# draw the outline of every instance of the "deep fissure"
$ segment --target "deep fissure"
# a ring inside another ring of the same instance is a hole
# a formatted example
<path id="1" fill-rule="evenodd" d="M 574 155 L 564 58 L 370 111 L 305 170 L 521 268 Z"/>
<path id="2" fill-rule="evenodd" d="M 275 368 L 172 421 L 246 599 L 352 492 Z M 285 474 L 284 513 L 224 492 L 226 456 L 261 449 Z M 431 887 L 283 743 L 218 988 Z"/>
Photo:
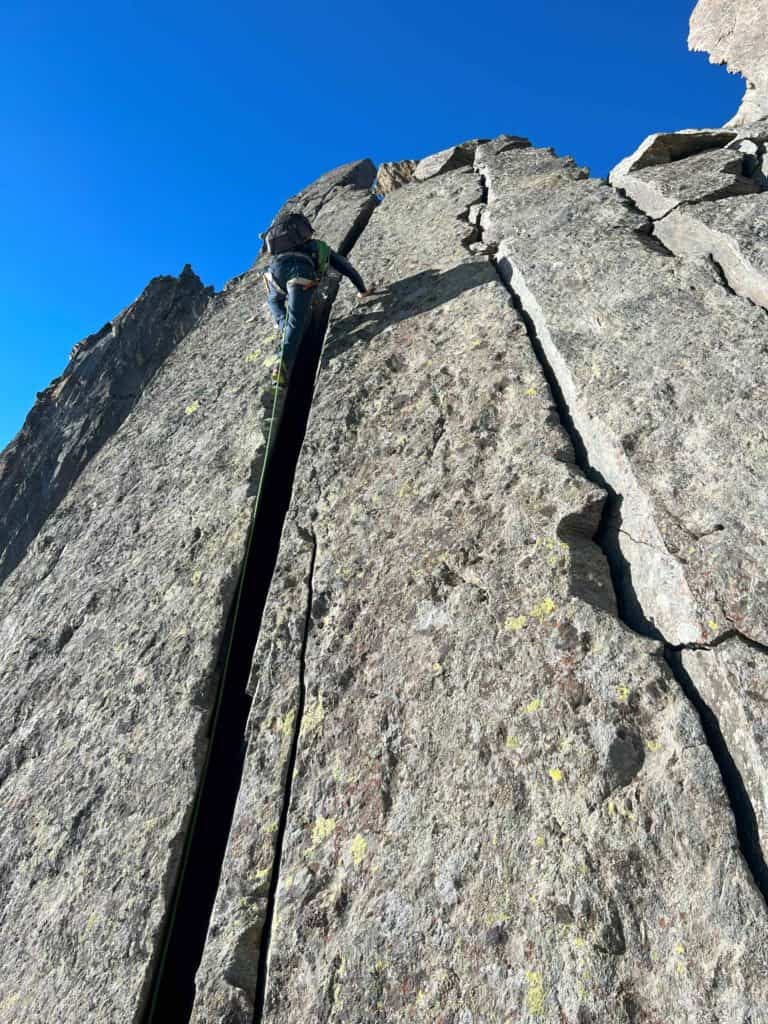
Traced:
<path id="1" fill-rule="evenodd" d="M 304 626 L 300 653 L 297 703 L 293 734 L 287 762 L 282 805 L 279 818 L 265 918 L 260 941 L 259 960 L 254 1005 L 253 1024 L 260 1024 L 263 1018 L 267 989 L 272 932 L 285 836 L 287 829 L 299 743 L 306 702 L 306 686 L 305 675 L 307 646 L 311 624 L 311 614 L 314 596 L 313 587 L 315 565 L 317 554 L 317 539 L 312 531 L 312 547 L 307 586 L 307 597 Z"/>
<path id="2" fill-rule="evenodd" d="M 253 542 L 249 547 L 240 571 L 240 596 L 232 610 L 222 646 L 222 668 L 217 711 L 209 726 L 209 746 L 180 860 L 180 866 L 151 977 L 137 1019 L 144 1024 L 188 1024 L 195 999 L 195 976 L 201 960 L 227 845 L 244 765 L 247 722 L 252 701 L 246 690 L 261 621 L 277 559 L 283 524 L 290 504 L 295 473 L 313 400 L 315 381 L 338 280 L 335 274 L 328 284 L 328 294 L 317 305 L 303 339 L 290 382 L 280 424 L 268 460 L 252 529 Z M 338 250 L 346 256 L 366 226 L 374 204 L 361 212 Z"/>
<path id="3" fill-rule="evenodd" d="M 596 484 L 607 493 L 601 519 L 593 539 L 606 557 L 615 594 L 618 617 L 633 632 L 662 643 L 664 660 L 682 691 L 698 714 L 706 740 L 717 764 L 734 818 L 739 847 L 757 888 L 768 905 L 768 866 L 761 846 L 756 814 L 743 778 L 726 743 L 717 716 L 701 695 L 683 664 L 682 647 L 669 644 L 654 622 L 646 615 L 632 583 L 632 567 L 621 549 L 618 537 L 622 531 L 622 512 L 623 496 L 617 492 L 591 462 L 586 445 L 576 425 L 557 376 L 547 356 L 532 317 L 523 305 L 522 299 L 505 278 L 494 255 L 489 257 L 523 322 L 533 351 L 549 387 L 558 417 L 572 444 L 576 463 L 587 479 Z M 489 194 L 485 177 L 479 173 L 483 191 L 483 202 L 487 207 Z"/>

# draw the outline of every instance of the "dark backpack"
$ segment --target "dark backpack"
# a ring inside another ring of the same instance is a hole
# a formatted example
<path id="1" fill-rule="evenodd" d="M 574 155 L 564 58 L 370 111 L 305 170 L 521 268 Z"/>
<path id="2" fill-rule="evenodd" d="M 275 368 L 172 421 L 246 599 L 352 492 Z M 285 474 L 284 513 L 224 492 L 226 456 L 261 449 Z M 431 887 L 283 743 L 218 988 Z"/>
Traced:
<path id="1" fill-rule="evenodd" d="M 276 221 L 266 233 L 265 238 L 267 249 L 270 255 L 276 255 L 295 250 L 309 240 L 314 232 L 308 218 L 300 213 L 289 213 Z"/>

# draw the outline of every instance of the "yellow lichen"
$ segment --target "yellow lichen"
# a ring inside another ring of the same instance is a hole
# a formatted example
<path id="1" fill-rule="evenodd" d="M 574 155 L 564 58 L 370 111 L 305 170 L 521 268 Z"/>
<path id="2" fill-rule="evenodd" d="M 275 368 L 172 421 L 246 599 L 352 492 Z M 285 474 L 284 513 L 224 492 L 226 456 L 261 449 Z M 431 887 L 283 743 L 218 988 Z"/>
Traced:
<path id="1" fill-rule="evenodd" d="M 282 735 L 284 740 L 288 740 L 292 738 L 293 734 L 295 717 L 295 711 L 291 710 L 284 716 L 278 719 L 278 730 Z"/>
<path id="2" fill-rule="evenodd" d="M 536 1016 L 542 1015 L 544 1007 L 544 993 L 542 976 L 539 972 L 533 971 L 526 971 L 526 977 L 528 984 L 528 990 L 526 1000 L 526 1004 L 529 1012 Z"/>
<path id="3" fill-rule="evenodd" d="M 351 843 L 350 850 L 352 858 L 354 864 L 359 867 L 362 863 L 367 853 L 367 849 L 368 845 L 366 840 L 359 832 L 353 839 Z"/>
<path id="4" fill-rule="evenodd" d="M 524 709 L 527 714 L 532 714 L 540 710 L 542 704 L 541 699 L 535 698 L 526 705 Z"/>
<path id="5" fill-rule="evenodd" d="M 433 674 L 438 675 L 443 674 L 443 666 L 438 662 L 436 662 L 431 665 L 431 670 Z"/>
<path id="6" fill-rule="evenodd" d="M 506 619 L 504 625 L 505 632 L 512 633 L 520 631 L 525 625 L 527 621 L 527 615 L 520 615 L 518 616 L 511 616 Z"/>
<path id="7" fill-rule="evenodd" d="M 532 615 L 535 617 L 541 622 L 555 610 L 555 602 L 549 597 L 541 601 L 532 611 Z"/>
<path id="8" fill-rule="evenodd" d="M 506 748 L 513 751 L 518 749 L 519 745 L 519 741 L 517 737 L 513 736 L 509 736 L 506 740 L 505 744 Z"/>
<path id="9" fill-rule="evenodd" d="M 324 720 L 325 714 L 322 694 L 318 694 L 318 696 L 309 700 L 306 707 L 302 722 L 301 731 L 302 735 L 305 735 L 319 727 Z"/>
<path id="10" fill-rule="evenodd" d="M 616 695 L 618 700 L 625 703 L 629 699 L 631 692 L 629 687 L 625 685 L 622 685 L 616 688 Z"/>
<path id="11" fill-rule="evenodd" d="M 200 407 L 199 401 L 194 401 L 186 407 L 185 410 L 186 415 L 191 415 L 198 411 Z"/>
<path id="12" fill-rule="evenodd" d="M 659 741 L 648 740 L 645 745 L 647 750 L 650 752 L 656 752 L 661 749 L 662 745 Z"/>
<path id="13" fill-rule="evenodd" d="M 336 828 L 336 819 L 319 817 L 316 821 L 312 833 L 312 847 L 316 846 L 330 836 Z"/>
<path id="14" fill-rule="evenodd" d="M 555 768 L 549 770 L 548 774 L 553 781 L 557 783 L 561 782 L 563 778 L 562 770 Z"/>
<path id="15" fill-rule="evenodd" d="M 248 365 L 257 361 L 261 353 L 261 349 L 257 349 L 245 356 L 245 361 Z"/>

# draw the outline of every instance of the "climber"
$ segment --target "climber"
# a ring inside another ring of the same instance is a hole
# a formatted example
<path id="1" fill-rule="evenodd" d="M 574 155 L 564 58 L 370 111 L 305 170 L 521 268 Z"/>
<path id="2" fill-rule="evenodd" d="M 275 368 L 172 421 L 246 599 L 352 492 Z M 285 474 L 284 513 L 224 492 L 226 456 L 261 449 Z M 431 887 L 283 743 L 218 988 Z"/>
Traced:
<path id="1" fill-rule="evenodd" d="M 277 219 L 266 233 L 261 235 L 272 258 L 265 276 L 270 311 L 281 337 L 280 355 L 273 374 L 273 381 L 276 387 L 286 386 L 295 362 L 302 337 L 309 323 L 315 290 L 322 280 L 329 266 L 348 278 L 358 290 L 358 298 L 369 296 L 373 292 L 367 289 L 360 275 L 349 262 L 326 243 L 312 238 L 314 231 L 308 219 L 302 213 L 290 213 Z"/>

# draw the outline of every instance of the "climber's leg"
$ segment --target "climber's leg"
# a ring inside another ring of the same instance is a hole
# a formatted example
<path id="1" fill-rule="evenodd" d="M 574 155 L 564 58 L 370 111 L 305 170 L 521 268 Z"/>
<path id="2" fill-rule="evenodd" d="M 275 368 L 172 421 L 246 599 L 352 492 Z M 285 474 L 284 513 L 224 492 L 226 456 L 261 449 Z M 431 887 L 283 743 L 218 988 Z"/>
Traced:
<path id="1" fill-rule="evenodd" d="M 300 344 L 310 320 L 315 289 L 314 283 L 293 280 L 288 282 L 288 295 L 284 329 L 282 339 L 282 355 L 286 376 L 288 377 L 295 363 Z"/>

